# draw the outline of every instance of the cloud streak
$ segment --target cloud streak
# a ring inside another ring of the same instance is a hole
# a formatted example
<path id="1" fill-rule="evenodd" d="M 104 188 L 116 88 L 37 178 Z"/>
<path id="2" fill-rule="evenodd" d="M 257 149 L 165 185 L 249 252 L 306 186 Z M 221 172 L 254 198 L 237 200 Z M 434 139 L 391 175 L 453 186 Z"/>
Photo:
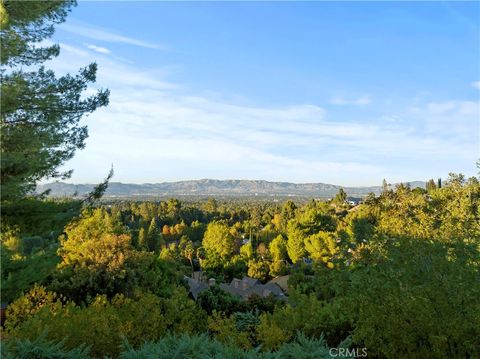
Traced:
<path id="1" fill-rule="evenodd" d="M 372 101 L 371 97 L 368 95 L 364 95 L 357 98 L 351 99 L 347 99 L 341 96 L 338 96 L 334 97 L 330 100 L 330 104 L 335 105 L 345 105 L 364 106 L 369 105 L 373 102 Z"/>
<path id="2" fill-rule="evenodd" d="M 108 49 L 104 47 L 98 46 L 91 44 L 87 44 L 86 47 L 89 48 L 89 49 L 102 54 L 107 54 L 107 55 L 111 53 L 112 52 Z"/>
<path id="3" fill-rule="evenodd" d="M 121 43 L 129 45 L 152 49 L 161 50 L 167 50 L 164 46 L 146 41 L 137 39 L 117 33 L 111 30 L 103 29 L 96 27 L 83 23 L 70 21 L 59 26 L 59 29 L 64 31 L 78 35 L 82 37 L 100 41 L 115 43 Z"/>

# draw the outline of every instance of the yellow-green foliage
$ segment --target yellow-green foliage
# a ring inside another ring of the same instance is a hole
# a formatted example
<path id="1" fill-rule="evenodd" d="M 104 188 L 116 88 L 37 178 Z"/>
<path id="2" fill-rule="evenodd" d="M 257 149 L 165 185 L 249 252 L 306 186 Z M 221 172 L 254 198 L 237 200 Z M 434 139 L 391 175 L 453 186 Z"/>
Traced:
<path id="1" fill-rule="evenodd" d="M 268 278 L 269 270 L 269 266 L 267 262 L 262 260 L 256 261 L 258 260 L 250 260 L 248 263 L 248 271 L 247 273 L 249 277 L 255 278 L 264 281 Z"/>
<path id="2" fill-rule="evenodd" d="M 480 356 L 480 257 L 478 244 L 467 244 L 462 241 L 446 244 L 442 242 L 403 238 L 387 243 L 367 246 L 364 251 L 368 256 L 370 264 L 366 266 L 358 266 L 351 276 L 350 296 L 358 316 L 353 333 L 353 338 L 356 343 L 362 343 L 369 348 L 369 354 L 388 357 L 431 358 L 459 358 Z"/>
<path id="3" fill-rule="evenodd" d="M 214 338 L 223 343 L 230 344 L 244 349 L 248 349 L 252 347 L 252 344 L 249 339 L 249 333 L 238 330 L 236 324 L 235 320 L 234 315 L 227 317 L 223 314 L 214 310 L 212 314 L 208 319 L 208 327 L 209 331 L 213 334 Z"/>
<path id="4" fill-rule="evenodd" d="M 42 308 L 47 307 L 51 312 L 55 312 L 55 308 L 63 306 L 61 299 L 56 293 L 47 291 L 44 287 L 38 286 L 34 286 L 30 291 L 9 305 L 7 309 L 7 319 L 5 325 L 7 332 L 15 328 L 41 310 Z"/>
<path id="5" fill-rule="evenodd" d="M 213 222 L 208 225 L 203 239 L 202 244 L 205 249 L 207 256 L 207 258 L 212 257 L 212 259 L 220 259 L 225 260 L 230 258 L 233 254 L 236 248 L 235 245 L 235 241 L 230 231 L 228 226 L 221 223 Z"/>
<path id="6" fill-rule="evenodd" d="M 132 346 L 137 347 L 146 341 L 155 341 L 165 336 L 167 332 L 191 334 L 205 330 L 206 316 L 205 312 L 196 306 L 194 302 L 188 298 L 184 289 L 176 289 L 170 299 L 160 298 L 152 294 L 138 294 L 132 298 L 127 298 L 122 295 L 117 295 L 109 301 L 106 296 L 97 296 L 88 307 L 77 306 L 72 302 L 62 305 L 58 302 L 53 306 L 43 306 L 27 317 L 22 313 L 15 322 L 15 326 L 10 325 L 8 335 L 16 338 L 33 340 L 45 332 L 48 340 L 65 341 L 66 348 L 74 348 L 84 343 L 91 346 L 91 352 L 94 356 L 101 357 L 105 355 L 117 356 L 124 337 Z M 17 308 L 24 299 L 20 299 Z"/>
<path id="7" fill-rule="evenodd" d="M 119 221 L 103 210 L 97 209 L 92 214 L 84 213 L 82 217 L 67 227 L 58 252 L 62 260 L 55 275 L 50 287 L 56 291 L 64 294 L 77 302 L 83 301 L 98 294 L 105 294 L 111 297 L 116 294 L 131 295 L 135 289 L 139 287 L 163 295 L 168 288 L 167 282 L 175 279 L 166 263 L 157 258 L 155 254 L 137 250 L 132 246 L 131 238 Z"/>
<path id="8" fill-rule="evenodd" d="M 372 208 L 371 212 L 376 212 L 378 221 L 377 230 L 390 236 L 408 236 L 420 239 L 450 240 L 456 238 L 480 238 L 480 184 L 476 178 L 472 178 L 466 181 L 462 175 L 451 175 L 444 187 L 435 189 L 428 192 L 412 190 L 405 186 L 400 186 L 394 191 L 389 191 L 366 206 Z"/>
<path id="9" fill-rule="evenodd" d="M 341 308 L 340 302 L 329 303 L 325 301 L 320 301 L 313 295 L 306 295 L 300 294 L 294 296 L 293 301 L 285 307 L 278 308 L 272 313 L 265 313 L 260 316 L 260 323 L 257 329 L 257 338 L 263 344 L 266 349 L 273 349 L 278 348 L 281 344 L 294 338 L 299 330 L 308 337 L 313 337 L 320 338 L 323 334 L 330 343 L 338 344 L 347 337 L 348 333 L 350 319 L 346 310 Z"/>
<path id="10" fill-rule="evenodd" d="M 333 257 L 338 251 L 336 240 L 336 236 L 334 234 L 327 232 L 321 231 L 317 233 L 312 235 L 305 238 L 305 248 L 310 255 L 313 260 L 320 261 L 326 263 L 330 263 Z"/>

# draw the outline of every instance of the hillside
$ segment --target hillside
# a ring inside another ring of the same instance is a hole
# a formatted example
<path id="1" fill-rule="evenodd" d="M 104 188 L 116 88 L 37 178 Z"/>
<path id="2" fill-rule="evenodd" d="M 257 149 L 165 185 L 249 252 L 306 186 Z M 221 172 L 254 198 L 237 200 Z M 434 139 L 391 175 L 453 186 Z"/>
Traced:
<path id="1" fill-rule="evenodd" d="M 272 182 L 261 180 L 224 180 L 203 179 L 186 181 L 138 184 L 129 184 L 117 182 L 111 182 L 106 193 L 105 197 L 155 197 L 180 196 L 294 196 L 328 198 L 334 196 L 342 186 L 322 183 L 306 183 L 300 184 L 285 182 Z M 79 197 L 93 190 L 94 184 L 72 184 L 61 182 L 55 182 L 37 186 L 38 193 L 51 189 L 50 195 L 55 197 L 64 196 L 71 196 L 76 192 Z M 350 197 L 362 197 L 372 192 L 378 195 L 381 191 L 381 186 L 372 186 L 368 187 L 343 187 Z M 425 187 L 425 182 L 410 182 L 411 187 Z"/>

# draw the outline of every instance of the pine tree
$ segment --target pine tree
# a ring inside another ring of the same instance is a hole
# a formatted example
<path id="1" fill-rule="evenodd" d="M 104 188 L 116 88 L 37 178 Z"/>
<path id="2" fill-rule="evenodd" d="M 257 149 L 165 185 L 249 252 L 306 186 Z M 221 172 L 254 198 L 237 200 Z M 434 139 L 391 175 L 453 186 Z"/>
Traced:
<path id="1" fill-rule="evenodd" d="M 387 179 L 383 179 L 382 184 L 382 193 L 385 194 L 388 192 L 389 186 L 386 180 Z"/>
<path id="2" fill-rule="evenodd" d="M 141 227 L 139 231 L 138 240 L 138 248 L 141 250 L 145 250 L 147 247 L 147 238 L 144 227 Z"/>
<path id="3" fill-rule="evenodd" d="M 159 251 L 159 247 L 160 241 L 157 225 L 155 219 L 156 218 L 152 218 L 147 233 L 147 246 L 149 251 L 153 251 L 157 252 Z"/>
<path id="4" fill-rule="evenodd" d="M 2 215 L 7 215 L 8 221 L 2 221 L 2 229 L 11 226 L 21 227 L 20 222 L 27 217 L 33 224 L 41 211 L 42 201 L 30 198 L 38 180 L 50 178 L 68 178 L 73 171 L 58 171 L 63 164 L 74 156 L 76 150 L 84 148 L 88 134 L 87 127 L 80 124 L 80 118 L 108 104 L 109 91 L 104 89 L 89 97 L 84 96 L 84 92 L 96 79 L 97 65 L 93 63 L 80 70 L 77 74 L 56 77 L 54 72 L 45 68 L 42 63 L 59 55 L 60 47 L 56 45 L 44 47 L 41 43 L 53 35 L 55 25 L 63 22 L 71 8 L 75 5 L 75 1 L 17 1 L 5 0 L 0 2 L 0 61 L 1 65 L 0 74 L 1 89 L 0 98 L 0 128 L 2 135 L 0 146 L 1 168 L 2 179 L 0 192 Z M 84 202 L 91 203 L 103 194 L 113 171 L 107 178 Z M 72 202 L 72 209 L 64 211 L 74 216 L 78 214 L 79 203 Z M 52 217 L 58 214 L 51 212 Z"/>
<path id="5" fill-rule="evenodd" d="M 34 189 L 37 181 L 44 178 L 69 178 L 71 171 L 58 172 L 59 167 L 74 156 L 76 150 L 83 148 L 88 135 L 87 128 L 79 123 L 82 116 L 92 112 L 108 103 L 108 91 L 100 91 L 91 97 L 84 97 L 83 92 L 96 78 L 97 65 L 93 63 L 82 69 L 75 76 L 67 75 L 57 78 L 53 71 L 45 69 L 42 63 L 59 55 L 59 46 L 39 47 L 38 43 L 49 38 L 54 32 L 54 25 L 63 22 L 74 3 L 70 1 L 40 2 L 2 1 L 7 16 L 2 20 L 1 35 L 1 105 L 2 109 L 0 123 L 2 132 L 1 153 L 1 170 L 2 174 L 1 193 L 2 200 L 15 200 L 21 198 Z"/>
<path id="6" fill-rule="evenodd" d="M 434 180 L 432 179 L 430 179 L 426 184 L 426 188 L 427 192 L 430 192 L 436 189 L 437 187 Z"/>
<path id="7" fill-rule="evenodd" d="M 334 199 L 334 203 L 338 205 L 344 205 L 347 198 L 347 195 L 343 188 L 340 188 L 338 193 L 336 195 Z"/>

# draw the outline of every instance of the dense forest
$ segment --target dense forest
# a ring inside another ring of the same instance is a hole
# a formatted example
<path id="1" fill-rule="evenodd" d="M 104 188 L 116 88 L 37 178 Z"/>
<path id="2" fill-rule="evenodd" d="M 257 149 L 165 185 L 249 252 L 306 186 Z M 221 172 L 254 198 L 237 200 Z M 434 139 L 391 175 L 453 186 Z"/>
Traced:
<path id="1" fill-rule="evenodd" d="M 480 185 L 477 178 L 467 179 L 454 174 L 439 188 L 434 184 L 427 190 L 400 185 L 353 207 L 346 203 L 342 192 L 329 202 L 314 200 L 298 207 L 292 200 L 282 204 L 236 201 L 217 203 L 216 199 L 186 204 L 174 199 L 162 202 L 115 202 L 87 208 L 73 219 L 55 215 L 47 224 L 41 217 L 5 234 L 2 240 L 2 301 L 9 303 L 4 332 L 6 355 L 16 356 L 32 347 L 49 353 L 54 350 L 64 356 L 77 355 L 100 357 L 104 355 L 129 357 L 174 352 L 208 355 L 225 352 L 227 356 L 264 357 L 330 357 L 327 348 L 367 348 L 370 357 L 431 357 L 446 358 L 477 357 L 480 353 L 480 272 L 480 223 L 479 219 Z M 223 291 L 217 284 L 246 276 L 265 282 L 272 278 L 289 274 L 287 300 L 252 295 L 246 301 Z M 190 298 L 184 277 L 201 270 L 217 282 L 199 295 L 196 301 Z M 69 201 L 57 202 L 52 200 L 42 205 L 53 207 L 67 206 Z"/>
<path id="2" fill-rule="evenodd" d="M 83 92 L 95 81 L 96 64 L 89 65 L 75 75 L 57 76 L 41 64 L 59 53 L 59 46 L 41 47 L 35 46 L 51 36 L 55 25 L 64 21 L 74 1 L 28 2 L 2 1 L 0 6 L 2 43 L 1 144 L 1 301 L 6 310 L 1 332 L 1 358 L 319 358 L 342 357 L 404 358 L 480 358 L 480 179 L 451 173 L 448 179 L 427 182 L 426 189 L 400 184 L 392 188 L 386 182 L 380 195 L 370 194 L 359 204 L 349 202 L 343 188 L 331 200 L 285 201 L 281 202 L 240 198 L 179 201 L 174 198 L 165 201 L 101 200 L 113 173 L 83 198 L 54 199 L 34 192 L 37 182 L 45 178 L 68 178 L 71 173 L 57 170 L 84 146 L 88 131 L 79 122 L 80 118 L 108 104 L 109 90 L 100 90 L 87 98 Z"/>

